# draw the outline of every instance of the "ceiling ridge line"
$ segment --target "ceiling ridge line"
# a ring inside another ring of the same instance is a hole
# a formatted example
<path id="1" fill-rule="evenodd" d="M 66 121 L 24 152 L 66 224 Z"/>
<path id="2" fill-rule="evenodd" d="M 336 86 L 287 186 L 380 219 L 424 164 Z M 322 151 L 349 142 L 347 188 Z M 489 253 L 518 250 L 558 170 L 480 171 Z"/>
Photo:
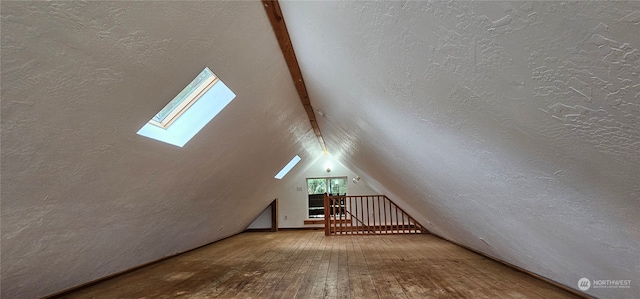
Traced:
<path id="1" fill-rule="evenodd" d="M 262 0 L 265 10 L 278 42 L 283 55 L 288 67 L 301 102 L 306 112 L 313 130 L 322 148 L 323 152 L 327 152 L 326 145 L 317 122 L 314 110 L 311 105 L 307 90 L 302 75 L 290 38 L 280 7 L 278 0 Z"/>

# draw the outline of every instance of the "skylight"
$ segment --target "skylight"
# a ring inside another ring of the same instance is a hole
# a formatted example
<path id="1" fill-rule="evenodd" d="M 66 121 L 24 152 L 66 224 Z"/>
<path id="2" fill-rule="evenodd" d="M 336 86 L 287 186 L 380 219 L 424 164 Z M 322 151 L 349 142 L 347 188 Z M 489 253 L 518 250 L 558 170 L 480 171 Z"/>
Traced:
<path id="1" fill-rule="evenodd" d="M 276 174 L 275 178 L 277 179 L 281 179 L 298 163 L 301 159 L 297 154 L 296 156 L 292 158 L 290 162 L 282 168 L 278 174 Z"/>
<path id="2" fill-rule="evenodd" d="M 201 73 L 137 132 L 137 134 L 177 146 L 182 147 L 192 138 L 210 121 L 234 99 L 235 95 L 209 68 L 205 68 Z"/>

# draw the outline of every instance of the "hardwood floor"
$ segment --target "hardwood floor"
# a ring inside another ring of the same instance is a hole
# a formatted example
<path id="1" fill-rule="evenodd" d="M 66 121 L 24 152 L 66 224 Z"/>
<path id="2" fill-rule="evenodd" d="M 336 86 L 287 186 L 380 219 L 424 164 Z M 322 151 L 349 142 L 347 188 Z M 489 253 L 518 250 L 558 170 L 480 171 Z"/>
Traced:
<path id="1" fill-rule="evenodd" d="M 431 235 L 339 236 L 325 237 L 322 231 L 302 231 L 258 232 L 244 233 L 112 279 L 65 295 L 59 298 L 420 298 L 578 298 L 573 294 Z"/>

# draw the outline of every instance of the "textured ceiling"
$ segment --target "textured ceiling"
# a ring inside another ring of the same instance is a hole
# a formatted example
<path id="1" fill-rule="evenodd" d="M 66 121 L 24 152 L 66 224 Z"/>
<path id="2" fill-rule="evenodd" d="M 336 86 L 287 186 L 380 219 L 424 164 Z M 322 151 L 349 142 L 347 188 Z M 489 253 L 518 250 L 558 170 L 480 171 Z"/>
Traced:
<path id="1" fill-rule="evenodd" d="M 640 36 L 640 4 L 632 2 L 317 2 L 281 2 L 282 9 L 307 86 L 329 151 L 376 188 L 391 196 L 435 233 L 574 288 L 579 278 L 638 280 L 640 246 Z M 2 298 L 30 298 L 42 296 L 234 234 L 244 229 L 283 188 L 272 176 L 297 153 L 304 159 L 291 175 L 299 175 L 321 151 L 305 113 L 260 2 L 2 2 L 1 7 L 1 142 Z M 207 65 L 237 94 L 237 98 L 182 149 L 138 136 L 134 133 Z M 616 290 L 592 289 L 587 293 L 601 297 L 639 297 L 640 288 Z"/>
<path id="2" fill-rule="evenodd" d="M 318 120 L 329 149 L 345 163 L 378 184 L 379 188 L 411 209 L 431 231 L 576 289 L 579 278 L 637 280 L 640 269 L 640 39 L 640 2 L 433 2 L 317 2 L 281 2 L 282 9 L 314 107 L 326 116 Z M 587 292 L 602 297 L 639 297 L 640 288 L 624 289 L 592 289 Z"/>

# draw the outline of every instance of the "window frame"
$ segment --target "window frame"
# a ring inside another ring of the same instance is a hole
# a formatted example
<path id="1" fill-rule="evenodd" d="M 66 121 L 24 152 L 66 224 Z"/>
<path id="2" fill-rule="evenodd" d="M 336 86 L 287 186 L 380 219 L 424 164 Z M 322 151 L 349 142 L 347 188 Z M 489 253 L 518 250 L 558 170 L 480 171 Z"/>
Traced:
<path id="1" fill-rule="evenodd" d="M 319 206 L 311 206 L 311 197 L 309 196 L 316 195 L 316 196 L 321 194 L 309 194 L 308 181 L 314 179 L 324 179 L 325 181 L 326 188 L 325 190 L 329 189 L 331 179 L 344 179 L 345 185 L 345 196 L 348 192 L 348 176 L 333 176 L 331 177 L 310 177 L 305 179 L 307 192 L 306 199 L 306 219 L 324 219 L 324 211 L 321 216 L 313 217 L 310 213 L 312 209 L 316 210 L 320 210 L 320 209 L 324 210 L 324 205 L 320 208 Z M 335 194 L 338 195 L 340 194 Z"/>

